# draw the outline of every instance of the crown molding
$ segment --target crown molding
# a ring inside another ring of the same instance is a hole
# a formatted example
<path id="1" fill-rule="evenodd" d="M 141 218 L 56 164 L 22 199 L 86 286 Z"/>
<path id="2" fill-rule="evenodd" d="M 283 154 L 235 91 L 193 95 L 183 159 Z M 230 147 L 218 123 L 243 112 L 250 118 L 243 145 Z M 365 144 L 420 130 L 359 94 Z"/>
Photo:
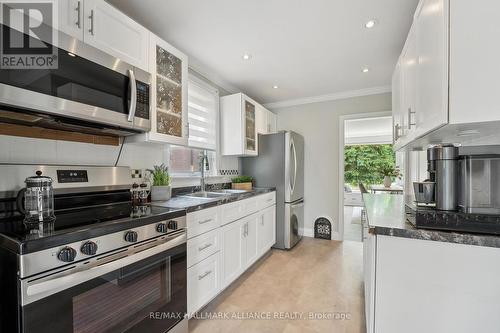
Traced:
<path id="1" fill-rule="evenodd" d="M 227 91 L 228 93 L 232 94 L 241 92 L 241 90 L 236 87 L 225 80 L 213 71 L 209 69 L 194 57 L 189 56 L 189 68 L 209 81 L 213 83 Z"/>
<path id="2" fill-rule="evenodd" d="M 380 87 L 375 87 L 363 89 L 347 91 L 315 96 L 303 98 L 286 100 L 282 101 L 264 104 L 265 108 L 274 109 L 288 107 L 307 104 L 329 101 L 337 100 L 356 97 L 379 94 L 391 92 L 391 86 L 378 86 Z"/>

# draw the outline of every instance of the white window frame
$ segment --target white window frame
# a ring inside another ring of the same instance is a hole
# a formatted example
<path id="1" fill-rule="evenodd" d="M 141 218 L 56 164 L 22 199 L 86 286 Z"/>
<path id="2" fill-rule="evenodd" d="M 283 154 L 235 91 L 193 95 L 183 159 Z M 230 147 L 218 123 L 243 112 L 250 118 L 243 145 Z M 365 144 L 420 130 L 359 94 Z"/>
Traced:
<path id="1" fill-rule="evenodd" d="M 189 73 L 188 81 L 189 80 L 207 90 L 217 96 L 215 105 L 216 111 L 215 119 L 216 129 L 215 127 L 216 135 L 216 143 L 215 150 L 211 150 L 194 146 L 189 146 L 189 122 L 188 125 L 188 145 L 184 148 L 191 149 L 204 150 L 215 153 L 215 157 L 212 162 L 210 171 L 206 175 L 206 177 L 218 177 L 218 168 L 220 164 L 221 155 L 220 154 L 220 112 L 219 89 L 215 86 L 196 76 L 191 73 Z M 171 178 L 186 179 L 199 179 L 201 176 L 201 172 L 170 172 Z M 168 146 L 165 152 L 166 162 L 170 165 L 170 146 Z M 189 119 L 189 114 L 187 115 L 188 119 Z"/>

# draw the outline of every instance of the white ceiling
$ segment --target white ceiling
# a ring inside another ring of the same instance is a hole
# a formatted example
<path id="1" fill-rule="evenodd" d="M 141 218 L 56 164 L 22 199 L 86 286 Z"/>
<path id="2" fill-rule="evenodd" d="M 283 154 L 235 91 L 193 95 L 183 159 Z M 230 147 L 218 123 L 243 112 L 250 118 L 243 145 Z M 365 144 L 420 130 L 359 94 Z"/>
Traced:
<path id="1" fill-rule="evenodd" d="M 384 90 L 389 86 L 393 69 L 408 32 L 418 0 L 205 0 L 108 0 L 114 5 L 170 43 L 188 54 L 194 67 L 208 73 L 214 73 L 229 84 L 225 86 L 231 90 L 240 90 L 262 103 L 266 103 L 360 90 Z M 379 22 L 373 29 L 365 29 L 364 24 L 373 17 Z M 252 55 L 251 61 L 242 61 L 242 55 L 247 52 Z M 364 67 L 370 68 L 369 73 L 361 73 Z M 279 89 L 273 89 L 273 85 L 278 85 Z"/>

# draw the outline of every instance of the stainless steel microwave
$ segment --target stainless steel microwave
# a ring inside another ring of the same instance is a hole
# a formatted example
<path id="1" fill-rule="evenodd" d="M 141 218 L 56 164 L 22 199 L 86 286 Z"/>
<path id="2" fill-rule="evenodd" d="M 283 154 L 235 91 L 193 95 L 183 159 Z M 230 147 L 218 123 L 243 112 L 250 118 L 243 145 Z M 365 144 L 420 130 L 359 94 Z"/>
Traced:
<path id="1" fill-rule="evenodd" d="M 65 34 L 60 33 L 58 45 L 58 67 L 54 69 L 0 69 L 0 122 L 67 130 L 86 133 L 124 136 L 149 131 L 151 127 L 150 112 L 150 74 L 121 60 Z M 22 34 L 13 29 L 8 33 Z M 6 25 L 0 28 L 11 30 Z M 26 34 L 24 38 L 33 38 Z"/>

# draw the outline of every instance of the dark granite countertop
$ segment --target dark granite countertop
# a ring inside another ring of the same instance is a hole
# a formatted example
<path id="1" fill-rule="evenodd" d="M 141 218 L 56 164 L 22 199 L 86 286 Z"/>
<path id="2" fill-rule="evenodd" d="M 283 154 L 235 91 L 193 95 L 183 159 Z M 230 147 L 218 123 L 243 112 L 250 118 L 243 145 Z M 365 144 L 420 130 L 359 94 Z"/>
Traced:
<path id="1" fill-rule="evenodd" d="M 235 193 L 214 198 L 207 199 L 203 198 L 186 197 L 185 195 L 181 195 L 174 197 L 167 201 L 161 202 L 151 202 L 151 206 L 158 206 L 177 209 L 185 209 L 187 213 L 236 201 L 245 199 L 259 195 L 275 191 L 275 188 L 255 188 L 251 191 L 240 193 Z"/>
<path id="2" fill-rule="evenodd" d="M 383 194 L 364 194 L 363 199 L 367 216 L 367 221 L 370 233 L 380 235 L 445 242 L 479 246 L 494 247 L 500 248 L 500 236 L 454 232 L 416 228 L 406 220 L 404 199 L 403 195 Z"/>

